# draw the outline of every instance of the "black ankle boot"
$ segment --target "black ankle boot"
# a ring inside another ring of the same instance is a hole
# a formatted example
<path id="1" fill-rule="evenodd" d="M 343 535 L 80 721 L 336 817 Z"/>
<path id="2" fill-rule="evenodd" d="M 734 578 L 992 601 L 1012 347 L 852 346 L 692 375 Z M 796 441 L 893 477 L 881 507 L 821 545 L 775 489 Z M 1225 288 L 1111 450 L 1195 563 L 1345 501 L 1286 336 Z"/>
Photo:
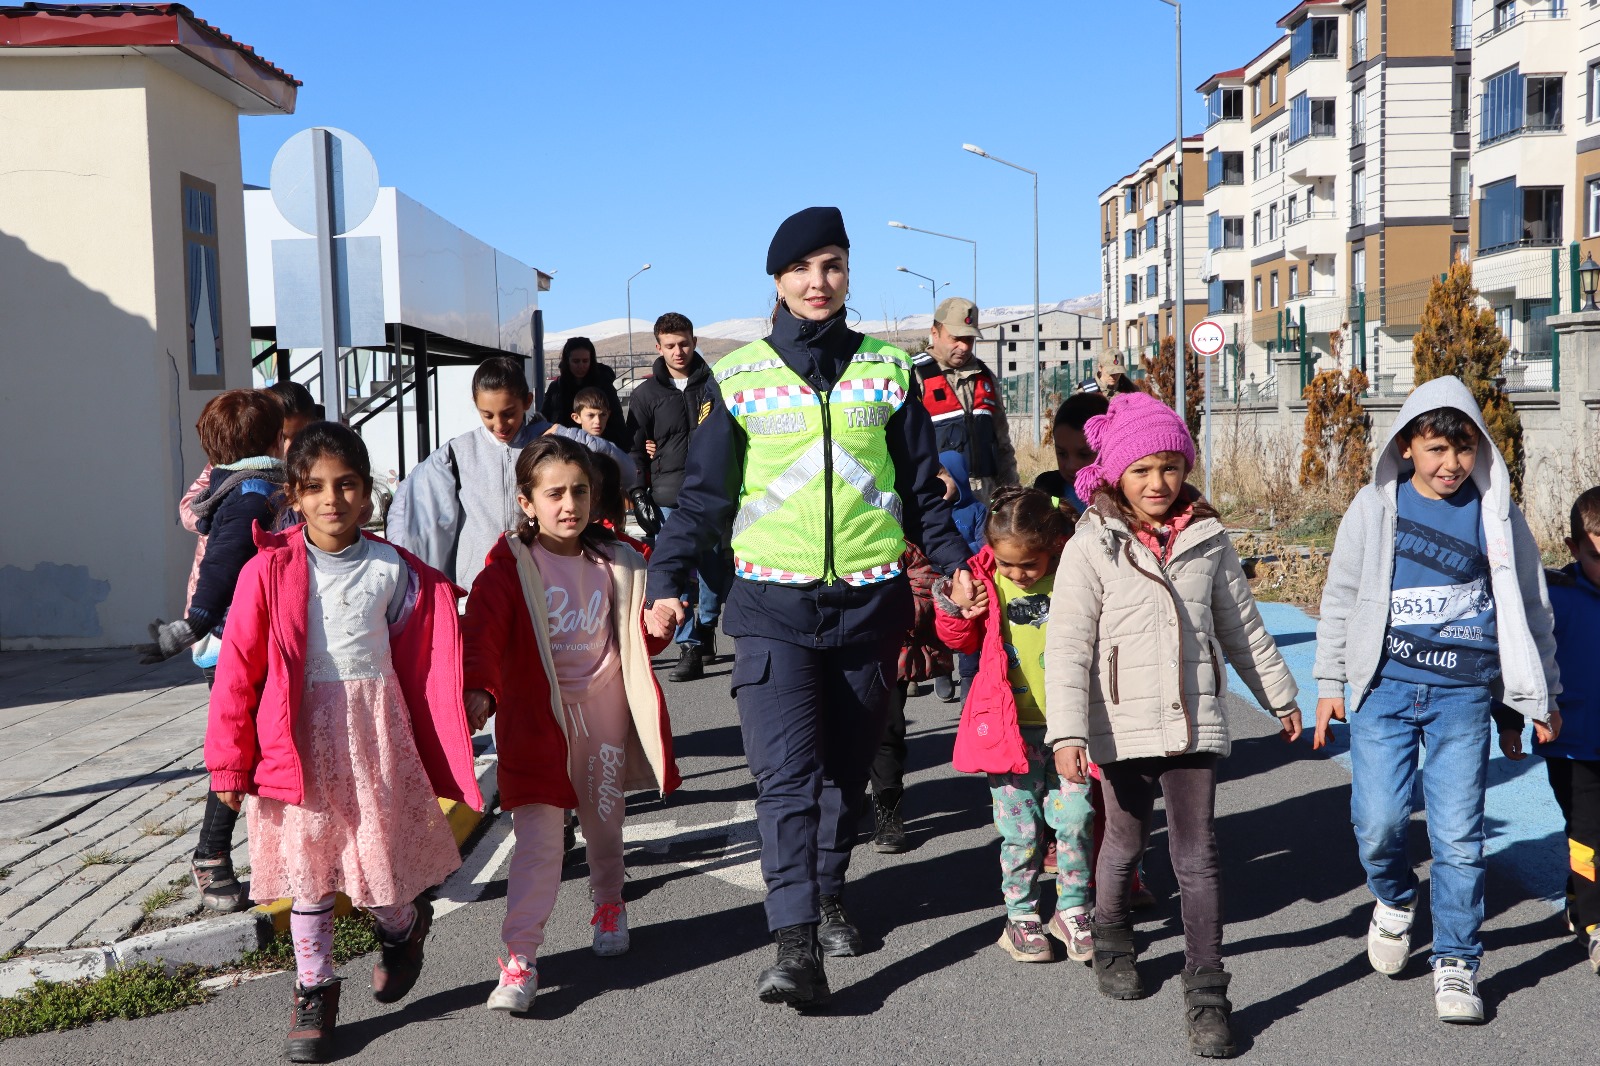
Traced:
<path id="1" fill-rule="evenodd" d="M 696 627 L 696 637 L 700 641 L 702 661 L 704 665 L 711 665 L 717 661 L 718 655 L 716 641 L 716 627 L 714 623 L 709 625 L 700 622 Z"/>
<path id="2" fill-rule="evenodd" d="M 289 1061 L 300 1063 L 319 1063 L 328 1061 L 332 1054 L 340 994 L 340 978 L 333 979 L 307 989 L 295 984 L 291 1026 L 285 1045 L 285 1054 Z"/>
<path id="3" fill-rule="evenodd" d="M 785 1004 L 799 1010 L 821 1005 L 830 998 L 830 991 L 824 969 L 823 958 L 817 942 L 815 925 L 787 926 L 773 933 L 777 946 L 777 957 L 773 965 L 764 970 L 758 978 L 758 996 L 764 1002 Z"/>
<path id="4" fill-rule="evenodd" d="M 1136 955 L 1130 926 L 1125 922 L 1117 925 L 1092 924 L 1093 952 L 1092 963 L 1100 993 L 1108 997 L 1119 1000 L 1136 1000 L 1144 997 L 1145 991 L 1136 968 Z"/>
<path id="5" fill-rule="evenodd" d="M 1232 974 L 1208 968 L 1200 972 L 1182 974 L 1189 1045 L 1192 1053 L 1198 1056 L 1212 1058 L 1232 1058 L 1236 1052 L 1236 1046 L 1230 1027 L 1231 1004 L 1226 995 Z"/>
<path id="6" fill-rule="evenodd" d="M 875 824 L 875 834 L 871 843 L 875 851 L 886 854 L 898 854 L 907 850 L 907 840 L 902 820 L 898 812 L 901 793 L 895 791 L 872 795 Z"/>
<path id="7" fill-rule="evenodd" d="M 704 674 L 704 658 L 701 645 L 682 644 L 679 661 L 668 674 L 668 680 L 674 682 L 683 682 L 701 679 Z"/>
<path id="8" fill-rule="evenodd" d="M 850 920 L 843 907 L 839 895 L 822 895 L 820 899 L 821 922 L 817 931 L 817 939 L 823 953 L 831 957 L 853 957 L 863 953 L 863 943 L 860 933 Z"/>

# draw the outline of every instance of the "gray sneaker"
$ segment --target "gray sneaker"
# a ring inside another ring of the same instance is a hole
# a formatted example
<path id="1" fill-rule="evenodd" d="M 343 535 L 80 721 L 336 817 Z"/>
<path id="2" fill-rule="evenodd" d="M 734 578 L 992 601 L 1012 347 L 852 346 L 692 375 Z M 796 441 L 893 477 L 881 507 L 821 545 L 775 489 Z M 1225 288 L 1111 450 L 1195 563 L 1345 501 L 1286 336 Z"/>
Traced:
<path id="1" fill-rule="evenodd" d="M 1600 976 L 1600 928 L 1591 934 L 1588 943 L 1588 957 L 1590 965 L 1596 974 Z"/>
<path id="2" fill-rule="evenodd" d="M 1375 906 L 1368 933 L 1367 942 L 1369 962 L 1377 972 L 1392 976 L 1401 973 L 1411 953 L 1411 930 L 1414 914 L 1412 909 L 1390 907 L 1379 900 Z"/>
<path id="3" fill-rule="evenodd" d="M 1442 1021 L 1455 1024 L 1481 1024 L 1484 1020 L 1483 1002 L 1477 991 L 1476 972 L 1463 959 L 1447 957 L 1434 962 L 1435 1001 L 1438 1018 Z"/>

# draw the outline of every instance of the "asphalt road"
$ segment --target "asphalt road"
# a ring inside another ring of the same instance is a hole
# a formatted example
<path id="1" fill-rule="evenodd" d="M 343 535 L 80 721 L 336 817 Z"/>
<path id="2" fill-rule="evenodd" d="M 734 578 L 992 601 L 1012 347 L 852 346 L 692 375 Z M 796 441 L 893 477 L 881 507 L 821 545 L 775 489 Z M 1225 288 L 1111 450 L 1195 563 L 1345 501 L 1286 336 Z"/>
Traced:
<path id="1" fill-rule="evenodd" d="M 1186 1062 L 1178 973 L 1183 962 L 1179 904 L 1159 827 L 1146 865 L 1162 904 L 1138 925 L 1148 1000 L 1123 1004 L 1100 998 L 1082 965 L 1017 965 L 994 944 L 1002 923 L 994 833 L 984 784 L 947 766 L 957 709 L 924 696 L 910 702 L 910 779 L 904 806 L 914 850 L 897 857 L 858 850 L 847 905 L 869 941 L 868 955 L 827 963 L 835 995 L 829 1012 L 807 1016 L 756 1001 L 753 979 L 773 955 L 761 914 L 752 801 L 724 659 L 703 682 L 668 687 L 685 786 L 668 802 L 630 803 L 628 889 L 633 951 L 613 960 L 592 956 L 583 866 L 570 868 L 539 964 L 542 987 L 531 1015 L 516 1018 L 482 1007 L 495 979 L 504 883 L 501 868 L 470 884 L 501 848 L 505 827 L 491 823 L 447 896 L 477 899 L 437 920 L 421 980 L 403 1005 L 381 1008 L 367 995 L 371 958 L 347 964 L 341 1036 L 345 1061 L 380 1063 L 878 1063 Z M 1566 1063 L 1589 1059 L 1597 982 L 1549 904 L 1529 897 L 1513 867 L 1519 848 L 1497 854 L 1491 869 L 1483 988 L 1491 1023 L 1480 1028 L 1450 1028 L 1433 1019 L 1424 914 L 1411 967 L 1397 980 L 1374 974 L 1365 961 L 1364 935 L 1371 902 L 1364 889 L 1348 819 L 1348 774 L 1337 761 L 1280 743 L 1271 720 L 1240 702 L 1233 704 L 1234 753 L 1225 761 L 1218 805 L 1228 925 L 1226 946 L 1242 1057 L 1258 1063 Z M 0 1043 L 0 1064 L 280 1062 L 292 977 L 282 973 L 221 992 L 211 1003 L 179 1013 Z"/>

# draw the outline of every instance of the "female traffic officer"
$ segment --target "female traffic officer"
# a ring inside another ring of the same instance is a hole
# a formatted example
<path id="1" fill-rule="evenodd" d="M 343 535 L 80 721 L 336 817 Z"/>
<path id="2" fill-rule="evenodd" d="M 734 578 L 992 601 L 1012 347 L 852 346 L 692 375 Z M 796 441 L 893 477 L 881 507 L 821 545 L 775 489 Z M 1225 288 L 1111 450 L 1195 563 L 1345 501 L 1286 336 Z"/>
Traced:
<path id="1" fill-rule="evenodd" d="M 841 904 L 841 893 L 862 810 L 869 771 L 884 729 L 900 644 L 913 619 L 912 595 L 898 562 L 907 540 L 919 544 L 938 569 L 956 574 L 956 601 L 969 605 L 977 594 L 963 565 L 969 553 L 953 524 L 941 481 L 932 423 L 917 396 L 915 370 L 905 352 L 850 329 L 845 322 L 849 241 L 838 208 L 813 206 L 784 220 L 771 241 L 765 265 L 778 290 L 771 334 L 718 360 L 710 389 L 712 410 L 692 436 L 679 502 L 656 543 L 649 574 L 647 623 L 659 637 L 684 617 L 680 598 L 699 573 L 716 573 L 717 549 L 731 533 L 734 566 L 722 626 L 737 641 L 732 679 L 748 763 L 757 783 L 757 814 L 768 923 L 777 943 L 777 960 L 757 980 L 760 999 L 803 1008 L 825 1001 L 829 992 L 821 957 L 858 955 L 863 941 Z"/>

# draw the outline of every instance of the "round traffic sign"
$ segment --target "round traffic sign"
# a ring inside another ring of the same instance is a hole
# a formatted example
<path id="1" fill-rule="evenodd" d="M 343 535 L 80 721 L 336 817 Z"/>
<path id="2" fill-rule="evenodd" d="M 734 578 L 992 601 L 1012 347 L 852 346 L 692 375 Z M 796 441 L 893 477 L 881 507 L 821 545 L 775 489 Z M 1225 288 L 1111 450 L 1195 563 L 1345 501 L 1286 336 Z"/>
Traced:
<path id="1" fill-rule="evenodd" d="M 367 218 L 376 203 L 379 185 L 376 163 L 367 147 L 355 136 L 341 129 L 323 127 L 332 139 L 331 182 L 333 236 L 347 233 Z M 292 136 L 280 148 L 271 165 L 269 184 L 274 202 L 285 219 L 304 232 L 315 236 L 317 229 L 313 152 L 318 150 L 314 137 L 316 128 L 308 128 Z"/>
<path id="2" fill-rule="evenodd" d="M 1190 331 L 1189 340 L 1191 349 L 1203 357 L 1208 358 L 1218 355 L 1223 351 L 1226 343 L 1226 332 L 1220 323 L 1212 319 L 1205 319 L 1195 325 Z"/>

